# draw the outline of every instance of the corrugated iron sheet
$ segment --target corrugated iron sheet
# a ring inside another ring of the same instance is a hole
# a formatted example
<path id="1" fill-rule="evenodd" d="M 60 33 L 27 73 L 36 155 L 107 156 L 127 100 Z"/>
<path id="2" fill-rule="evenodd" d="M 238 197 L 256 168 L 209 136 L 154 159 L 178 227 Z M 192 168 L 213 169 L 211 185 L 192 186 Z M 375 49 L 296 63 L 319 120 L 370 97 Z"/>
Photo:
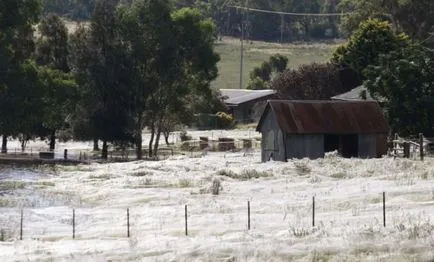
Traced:
<path id="1" fill-rule="evenodd" d="M 271 97 L 277 94 L 275 90 L 266 89 L 268 90 L 258 90 L 236 89 L 220 89 L 220 91 L 223 97 L 227 97 L 224 101 L 227 105 L 235 106 L 248 102 L 264 98 L 264 100 L 268 98 L 271 99 L 276 97 Z"/>
<path id="2" fill-rule="evenodd" d="M 270 100 L 264 113 L 266 113 L 267 109 L 271 109 L 281 129 L 286 133 L 301 134 L 361 134 L 384 133 L 389 133 L 389 127 L 379 106 L 376 102 L 362 101 L 353 102 L 343 101 L 298 101 L 276 100 Z M 261 123 L 261 120 L 258 125 L 258 130 Z"/>

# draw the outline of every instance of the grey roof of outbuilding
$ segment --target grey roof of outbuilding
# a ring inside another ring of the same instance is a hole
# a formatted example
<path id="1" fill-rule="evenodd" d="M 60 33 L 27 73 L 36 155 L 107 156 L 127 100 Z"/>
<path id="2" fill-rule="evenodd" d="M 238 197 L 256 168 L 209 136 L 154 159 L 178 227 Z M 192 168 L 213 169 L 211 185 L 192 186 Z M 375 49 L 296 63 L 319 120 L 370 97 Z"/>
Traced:
<path id="1" fill-rule="evenodd" d="M 257 100 L 261 98 L 267 98 L 272 96 L 276 94 L 275 90 L 266 89 L 268 90 L 259 90 L 237 89 L 220 89 L 222 96 L 227 98 L 223 101 L 229 105 L 237 105 L 252 101 Z"/>
<path id="2" fill-rule="evenodd" d="M 345 93 L 334 96 L 330 99 L 334 100 L 351 101 L 375 101 L 375 99 L 373 99 L 369 93 L 369 92 L 366 87 L 362 86 L 359 86 Z M 363 99 L 362 97 L 362 93 L 365 93 L 366 95 L 366 99 Z"/>
<path id="3" fill-rule="evenodd" d="M 306 101 L 300 100 L 296 101 L 290 100 L 269 100 L 259 122 L 256 130 L 260 131 L 263 120 L 270 110 L 271 110 L 281 130 L 290 134 L 360 134 L 389 133 L 389 127 L 377 102 L 373 101 Z"/>

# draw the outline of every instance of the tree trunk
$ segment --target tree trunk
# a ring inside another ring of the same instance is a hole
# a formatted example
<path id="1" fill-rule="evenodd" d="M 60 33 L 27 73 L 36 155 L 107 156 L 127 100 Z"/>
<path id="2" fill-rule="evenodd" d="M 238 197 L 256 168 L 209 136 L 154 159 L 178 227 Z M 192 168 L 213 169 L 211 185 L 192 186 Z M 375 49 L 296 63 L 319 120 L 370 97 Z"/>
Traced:
<path id="1" fill-rule="evenodd" d="M 6 154 L 7 152 L 7 137 L 8 136 L 4 135 L 2 137 L 2 142 L 1 153 L 2 153 Z"/>
<path id="2" fill-rule="evenodd" d="M 170 132 L 163 132 L 163 134 L 165 141 L 166 145 L 169 146 L 170 145 L 169 140 Z"/>
<path id="3" fill-rule="evenodd" d="M 107 160 L 108 156 L 108 148 L 107 141 L 103 140 L 102 154 L 101 155 L 102 159 Z"/>
<path id="4" fill-rule="evenodd" d="M 136 158 L 137 160 L 141 160 L 142 158 L 142 137 L 140 133 L 142 132 L 139 132 L 139 133 L 136 137 L 135 141 L 136 145 Z"/>
<path id="5" fill-rule="evenodd" d="M 56 137 L 55 134 L 55 130 L 52 130 L 51 134 L 50 135 L 50 140 L 49 147 L 50 151 L 54 151 L 55 147 L 55 141 Z"/>
<path id="6" fill-rule="evenodd" d="M 158 157 L 158 150 L 159 142 L 161 134 L 161 131 L 159 130 L 158 129 L 157 133 L 154 146 L 154 152 L 153 152 L 155 157 Z"/>
<path id="7" fill-rule="evenodd" d="M 21 142 L 21 149 L 22 153 L 24 153 L 26 145 L 26 141 L 24 138 Z"/>
<path id="8" fill-rule="evenodd" d="M 93 143 L 93 151 L 99 151 L 100 149 L 99 148 L 98 139 L 96 138 L 94 138 Z"/>
<path id="9" fill-rule="evenodd" d="M 155 129 L 153 125 L 152 124 L 151 131 L 151 135 L 149 143 L 149 151 L 148 156 L 151 157 L 153 156 L 153 152 L 152 148 L 155 134 Z"/>

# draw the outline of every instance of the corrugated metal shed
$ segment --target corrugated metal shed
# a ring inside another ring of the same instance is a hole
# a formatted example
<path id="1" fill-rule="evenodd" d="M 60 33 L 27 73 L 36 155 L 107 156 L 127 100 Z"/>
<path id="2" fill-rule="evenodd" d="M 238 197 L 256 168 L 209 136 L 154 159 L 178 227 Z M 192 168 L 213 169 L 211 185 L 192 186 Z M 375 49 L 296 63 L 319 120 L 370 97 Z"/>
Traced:
<path id="1" fill-rule="evenodd" d="M 272 110 L 281 130 L 289 134 L 360 134 L 389 133 L 389 127 L 379 106 L 376 102 L 364 101 L 351 102 L 347 101 L 299 101 L 277 100 L 269 100 L 263 115 L 265 115 L 268 110 Z M 261 117 L 256 130 L 259 131 L 263 119 Z"/>
<path id="2" fill-rule="evenodd" d="M 227 97 L 224 101 L 225 103 L 229 105 L 236 106 L 247 102 L 256 100 L 261 98 L 265 98 L 276 94 L 276 90 L 258 90 L 238 89 L 220 89 L 222 96 Z"/>

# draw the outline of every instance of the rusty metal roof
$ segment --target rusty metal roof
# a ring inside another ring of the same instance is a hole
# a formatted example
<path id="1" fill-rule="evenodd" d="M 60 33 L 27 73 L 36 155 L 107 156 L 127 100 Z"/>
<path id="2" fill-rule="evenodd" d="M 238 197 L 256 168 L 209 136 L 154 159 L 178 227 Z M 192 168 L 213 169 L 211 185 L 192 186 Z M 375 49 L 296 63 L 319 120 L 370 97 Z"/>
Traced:
<path id="1" fill-rule="evenodd" d="M 281 129 L 284 133 L 307 134 L 358 134 L 381 133 L 389 133 L 389 127 L 379 106 L 376 102 L 368 101 L 301 101 L 279 100 L 270 100 L 267 105 L 257 127 L 257 131 L 259 131 L 264 116 L 271 110 Z"/>

